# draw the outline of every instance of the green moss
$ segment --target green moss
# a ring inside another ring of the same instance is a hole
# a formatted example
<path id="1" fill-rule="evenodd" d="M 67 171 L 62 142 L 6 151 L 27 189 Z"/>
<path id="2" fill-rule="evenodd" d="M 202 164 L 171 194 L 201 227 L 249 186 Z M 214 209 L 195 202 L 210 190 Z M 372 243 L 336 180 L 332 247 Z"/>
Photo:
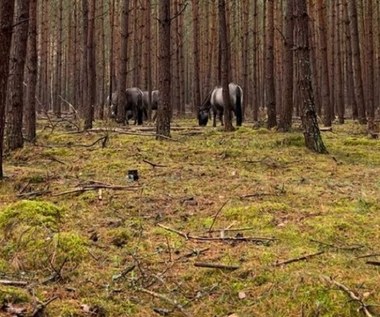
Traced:
<path id="1" fill-rule="evenodd" d="M 64 210 L 49 202 L 24 200 L 23 201 L 17 202 L 6 207 L 0 211 L 0 228 L 6 236 L 11 235 L 14 230 L 19 226 L 32 228 L 35 227 L 43 227 L 55 231 L 58 229 L 59 222 Z"/>
<path id="2" fill-rule="evenodd" d="M 276 140 L 274 144 L 275 146 L 280 147 L 287 147 L 292 146 L 299 147 L 303 147 L 305 146 L 305 142 L 303 137 L 300 135 L 293 135 L 284 138 L 280 140 Z"/>
<path id="3" fill-rule="evenodd" d="M 24 303 L 29 302 L 30 298 L 28 294 L 25 290 L 10 286 L 8 287 L 0 286 L 0 312 L 2 306 L 8 303 L 16 304 L 20 303 Z"/>
<path id="4" fill-rule="evenodd" d="M 79 263 L 88 256 L 87 248 L 87 244 L 84 238 L 77 233 L 73 232 L 62 232 L 54 235 L 53 240 L 53 244 L 49 244 L 47 250 L 51 255 L 55 254 L 54 255 L 55 262 L 59 265 L 65 261 L 69 261 L 71 263 Z"/>

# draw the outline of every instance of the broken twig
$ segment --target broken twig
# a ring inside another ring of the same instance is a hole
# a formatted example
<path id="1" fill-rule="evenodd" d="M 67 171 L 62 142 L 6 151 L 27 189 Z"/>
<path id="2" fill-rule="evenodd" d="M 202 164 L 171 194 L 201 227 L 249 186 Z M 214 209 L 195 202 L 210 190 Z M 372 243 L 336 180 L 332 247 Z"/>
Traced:
<path id="1" fill-rule="evenodd" d="M 178 310 L 185 316 L 190 317 L 191 315 L 187 312 L 184 309 L 181 304 L 178 303 L 177 300 L 169 298 L 168 296 L 143 288 L 136 288 L 136 290 L 150 295 L 154 297 L 158 298 L 168 303 Z"/>
<path id="2" fill-rule="evenodd" d="M 23 287 L 28 285 L 29 283 L 25 281 L 6 280 L 0 280 L 0 284 L 2 285 L 11 286 L 19 286 Z"/>
<path id="3" fill-rule="evenodd" d="M 360 305 L 359 310 L 363 312 L 367 317 L 373 317 L 372 313 L 369 310 L 370 305 L 365 304 L 362 298 L 353 291 L 343 284 L 340 283 L 331 278 L 326 276 L 322 276 L 322 279 L 331 284 L 336 286 L 341 290 L 347 294 L 352 300 L 356 302 Z"/>
<path id="4" fill-rule="evenodd" d="M 320 251 L 320 252 L 315 253 L 291 259 L 280 262 L 277 262 L 272 265 L 274 266 L 281 266 L 296 262 L 306 260 L 313 257 L 320 255 L 324 253 L 324 251 Z"/>
<path id="5" fill-rule="evenodd" d="M 265 243 L 274 241 L 278 240 L 276 238 L 256 237 L 242 237 L 244 236 L 238 237 L 207 237 L 193 236 L 188 233 L 187 234 L 172 228 L 166 226 L 161 224 L 157 224 L 159 227 L 177 234 L 183 237 L 187 240 L 208 241 L 214 241 L 229 242 L 233 241 L 238 242 L 246 242 Z"/>
<path id="6" fill-rule="evenodd" d="M 234 266 L 226 265 L 215 263 L 209 263 L 199 262 L 195 262 L 194 265 L 196 267 L 211 268 L 218 269 L 229 270 L 231 271 L 236 270 L 240 268 L 239 266 Z"/>

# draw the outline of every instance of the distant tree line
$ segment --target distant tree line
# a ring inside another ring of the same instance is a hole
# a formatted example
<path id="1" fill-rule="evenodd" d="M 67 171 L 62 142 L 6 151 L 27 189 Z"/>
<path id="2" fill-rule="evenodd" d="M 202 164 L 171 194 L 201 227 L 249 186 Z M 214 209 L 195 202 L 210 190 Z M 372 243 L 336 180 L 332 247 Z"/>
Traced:
<path id="1" fill-rule="evenodd" d="M 158 113 L 157 134 L 170 135 L 170 119 L 173 115 L 181 117 L 188 112 L 194 115 L 210 89 L 227 81 L 237 82 L 243 87 L 245 119 L 256 123 L 262 119 L 261 114 L 266 113 L 267 128 L 276 127 L 282 131 L 290 131 L 293 116 L 301 116 L 305 110 L 305 102 L 311 103 L 325 126 L 331 126 L 334 121 L 343 123 L 347 117 L 367 125 L 369 131 L 373 130 L 380 101 L 380 24 L 380 3 L 376 1 L 334 0 L 240 0 L 27 0 L 1 0 L 0 13 L 0 149 L 12 150 L 22 147 L 25 140 L 34 141 L 36 137 L 36 113 L 49 113 L 59 117 L 64 113 L 74 110 L 83 119 L 84 129 L 90 129 L 95 119 L 104 119 L 107 114 L 106 100 L 111 92 L 119 91 L 121 99 L 125 87 L 139 87 L 145 90 L 161 89 L 162 93 Z M 299 29 L 300 11 L 308 18 L 302 22 L 304 29 Z M 226 30 L 221 34 L 221 20 L 224 16 Z M 304 83 L 306 79 L 310 81 L 310 87 Z"/>

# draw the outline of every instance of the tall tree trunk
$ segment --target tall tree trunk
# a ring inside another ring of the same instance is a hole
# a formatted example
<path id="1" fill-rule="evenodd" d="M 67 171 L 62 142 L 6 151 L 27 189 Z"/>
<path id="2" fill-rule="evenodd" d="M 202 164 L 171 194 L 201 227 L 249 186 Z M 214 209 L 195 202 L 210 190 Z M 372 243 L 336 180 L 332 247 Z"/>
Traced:
<path id="1" fill-rule="evenodd" d="M 330 94 L 329 92 L 330 100 L 330 105 L 331 121 L 335 120 L 335 107 L 336 103 L 335 94 L 335 79 L 336 81 L 335 74 L 335 65 L 337 61 L 335 59 L 335 51 L 336 41 L 335 37 L 336 29 L 336 13 L 335 11 L 336 7 L 335 5 L 337 0 L 333 1 L 329 1 L 328 4 L 329 20 L 330 18 L 328 31 L 329 33 L 329 53 L 330 55 L 328 71 L 329 72 L 329 76 Z"/>
<path id="2" fill-rule="evenodd" d="M 284 33 L 285 39 L 285 50 L 283 59 L 284 67 L 283 97 L 283 107 L 280 119 L 279 125 L 279 129 L 283 131 L 289 131 L 291 127 L 292 122 L 293 104 L 293 74 L 294 70 L 293 63 L 293 44 L 294 16 L 293 18 L 294 2 L 296 0 L 286 0 L 285 17 Z"/>
<path id="3" fill-rule="evenodd" d="M 37 74 L 37 0 L 30 0 L 30 13 L 28 37 L 27 48 L 28 46 L 27 61 L 27 83 L 25 111 L 24 121 L 25 123 L 25 133 L 26 139 L 32 142 L 36 139 L 36 96 Z"/>
<path id="4" fill-rule="evenodd" d="M 98 118 L 101 120 L 105 119 L 104 118 L 104 106 L 106 98 L 105 96 L 106 92 L 106 53 L 105 30 L 105 21 L 104 14 L 101 15 L 100 23 L 100 27 L 101 49 L 101 76 L 100 74 L 101 82 L 101 87 L 100 98 L 98 102 L 97 113 Z M 105 12 L 105 2 L 106 1 L 102 0 L 100 2 L 100 7 L 102 11 L 102 13 Z"/>
<path id="5" fill-rule="evenodd" d="M 109 8 L 110 32 L 110 38 L 109 59 L 109 91 L 108 95 L 110 100 L 109 106 L 113 103 L 112 96 L 113 91 L 116 90 L 114 86 L 116 82 L 115 77 L 115 67 L 114 56 L 115 58 L 114 49 L 114 28 L 115 6 L 115 0 L 110 0 L 109 2 L 110 10 Z"/>
<path id="6" fill-rule="evenodd" d="M 95 42 L 94 38 L 95 30 L 95 22 L 96 4 L 96 0 L 89 0 L 89 10 L 88 12 L 89 16 L 88 20 L 87 57 L 87 63 L 88 85 L 87 90 L 88 102 L 84 109 L 85 112 L 84 129 L 91 129 L 94 118 L 94 111 L 96 104 L 96 65 Z"/>
<path id="7" fill-rule="evenodd" d="M 41 41 L 40 60 L 40 68 L 39 72 L 40 74 L 39 93 L 41 105 L 40 104 L 39 110 L 46 113 L 49 108 L 48 93 L 48 61 L 49 57 L 48 50 L 48 41 L 49 43 L 48 34 L 48 27 L 47 0 L 41 0 L 41 24 L 40 28 L 41 32 L 41 38 L 40 36 Z"/>
<path id="8" fill-rule="evenodd" d="M 54 84 L 53 105 L 53 111 L 56 116 L 59 117 L 61 116 L 61 101 L 60 97 L 62 93 L 62 84 L 63 80 L 62 75 L 62 62 L 63 56 L 62 52 L 63 30 L 63 0 L 59 0 L 58 19 L 57 24 L 58 22 L 57 30 L 58 28 L 57 41 L 57 50 L 55 58 L 56 63 L 55 68 L 55 80 Z"/>
<path id="9" fill-rule="evenodd" d="M 259 54 L 258 35 L 258 7 L 257 0 L 253 0 L 253 57 L 252 55 L 253 63 L 253 80 L 252 91 L 253 89 L 252 99 L 253 107 L 252 105 L 253 113 L 253 120 L 256 124 L 258 121 L 259 103 L 258 90 L 259 82 L 259 77 L 258 72 L 259 74 L 258 63 Z"/>
<path id="10" fill-rule="evenodd" d="M 125 106 L 126 102 L 126 95 L 125 91 L 126 87 L 127 71 L 128 37 L 129 9 L 129 0 L 122 0 L 121 5 L 121 14 L 120 18 L 121 28 L 120 26 L 121 31 L 120 33 L 121 37 L 120 41 L 121 43 L 120 54 L 118 78 L 117 97 L 117 118 L 118 122 L 125 124 L 126 120 Z"/>
<path id="11" fill-rule="evenodd" d="M 295 59 L 298 65 L 299 79 L 297 87 L 302 99 L 302 109 L 301 118 L 303 126 L 306 147 L 318 153 L 327 153 L 327 151 L 321 137 L 316 115 L 311 80 L 310 57 L 310 52 L 308 40 L 309 36 L 308 35 L 309 30 L 306 0 L 298 0 L 294 2 L 295 24 Z"/>
<path id="12" fill-rule="evenodd" d="M 365 45 L 367 49 L 366 50 L 366 57 L 367 83 L 366 87 L 367 93 L 366 92 L 367 100 L 367 108 L 368 130 L 373 132 L 374 126 L 375 113 L 374 98 L 374 53 L 373 30 L 373 0 L 368 0 L 364 3 L 366 3 L 365 21 L 366 29 L 366 35 L 365 37 L 366 41 Z"/>
<path id="13" fill-rule="evenodd" d="M 87 62 L 88 54 L 87 56 L 88 36 L 88 0 L 82 0 L 82 50 L 81 73 L 81 92 L 82 96 L 80 112 L 83 118 L 85 116 L 86 110 L 85 110 L 89 102 L 88 89 L 88 73 Z"/>
<path id="14" fill-rule="evenodd" d="M 265 103 L 267 108 L 268 120 L 268 127 L 269 129 L 277 125 L 276 112 L 275 84 L 274 77 L 274 0 L 267 0 L 266 3 L 266 25 L 265 30 L 266 34 L 265 49 L 266 54 L 265 65 Z"/>
<path id="15" fill-rule="evenodd" d="M 171 100 L 171 95 L 171 79 L 170 66 L 171 62 L 170 49 L 171 47 L 170 42 L 170 29 L 171 25 L 170 6 L 170 0 L 161 0 L 158 7 L 159 13 L 159 54 L 158 58 L 159 66 L 159 85 L 160 97 L 157 115 L 156 131 L 157 135 L 157 139 L 161 139 L 164 137 L 170 137 Z"/>
<path id="16" fill-rule="evenodd" d="M 358 108 L 358 119 L 361 124 L 366 124 L 365 105 L 363 89 L 362 71 L 360 57 L 359 37 L 358 30 L 357 13 L 356 0 L 348 0 L 348 10 L 350 25 L 351 40 L 354 76 L 354 86 L 356 103 Z"/>
<path id="17" fill-rule="evenodd" d="M 149 93 L 148 98 L 148 119 L 151 120 L 152 118 L 152 89 L 153 91 L 152 84 L 152 66 L 153 68 L 151 49 L 152 45 L 151 28 L 151 0 L 146 0 L 145 25 L 145 46 L 146 44 L 145 51 L 146 83 L 146 87 Z"/>
<path id="18" fill-rule="evenodd" d="M 3 146 L 4 136 L 5 114 L 6 102 L 7 88 L 9 69 L 9 61 L 11 46 L 12 32 L 14 5 L 15 0 L 2 0 L 0 3 L 0 61 L 2 61 L 0 64 L 0 179 L 4 178 L 3 167 Z"/>
<path id="19" fill-rule="evenodd" d="M 10 75 L 9 79 L 7 101 L 8 101 L 7 110 L 7 117 L 8 121 L 7 130 L 7 147 L 11 150 L 23 147 L 23 136 L 22 132 L 23 112 L 23 91 L 24 69 L 26 56 L 29 18 L 29 0 L 18 0 L 16 8 L 16 18 L 14 30 L 14 38 L 12 46 L 10 69 Z"/>
<path id="20" fill-rule="evenodd" d="M 242 66 L 241 64 L 243 75 L 242 73 L 243 79 L 243 91 L 248 97 L 249 86 L 250 86 L 249 79 L 248 56 L 249 58 L 249 40 L 250 36 L 249 27 L 249 0 L 244 0 L 242 3 L 242 11 L 243 9 L 242 16 L 243 14 L 242 21 L 242 30 L 241 34 L 242 50 Z M 242 107 L 243 117 L 244 118 L 246 112 L 248 107 L 248 99 L 247 97 L 243 99 L 243 103 Z"/>
<path id="21" fill-rule="evenodd" d="M 194 60 L 193 67 L 194 65 L 193 74 L 193 112 L 195 112 L 201 105 L 200 80 L 200 47 L 199 42 L 200 42 L 199 19 L 198 21 L 199 15 L 199 0 L 192 0 L 192 7 L 193 29 L 193 54 Z"/>
<path id="22" fill-rule="evenodd" d="M 231 109 L 231 102 L 229 92 L 230 73 L 229 72 L 230 67 L 228 66 L 230 63 L 228 33 L 227 29 L 226 14 L 226 5 L 225 0 L 219 0 L 218 3 L 219 25 L 219 40 L 220 44 L 221 68 L 221 79 L 223 95 L 224 109 L 224 125 L 225 131 L 233 131 L 234 129 L 232 124 Z"/>
<path id="23" fill-rule="evenodd" d="M 347 7 L 348 5 L 347 0 L 344 0 L 344 10 L 345 30 L 345 34 L 346 58 L 346 81 L 345 79 L 346 85 L 346 90 L 345 103 L 350 106 L 352 113 L 352 118 L 357 121 L 358 115 L 358 111 L 355 96 L 354 88 L 354 84 L 353 57 L 352 52 L 351 37 L 349 25 L 350 23 L 348 15 L 348 11 Z"/>
<path id="24" fill-rule="evenodd" d="M 332 122 L 331 104 L 330 95 L 330 89 L 328 67 L 328 62 L 326 31 L 327 33 L 325 14 L 326 16 L 326 6 L 324 0 L 317 0 L 317 9 L 319 29 L 320 39 L 319 37 L 320 45 L 321 71 L 321 92 L 323 116 L 323 122 L 325 126 L 331 126 Z"/>
<path id="25" fill-rule="evenodd" d="M 338 116 L 338 120 L 340 124 L 344 124 L 344 108 L 345 110 L 344 103 L 343 92 L 342 57 L 342 50 L 341 46 L 342 30 L 342 0 L 335 0 L 336 12 L 336 23 L 337 27 L 335 27 L 336 33 L 335 48 L 335 52 L 336 60 L 335 65 L 336 91 L 336 95 L 335 99 L 336 103 L 336 111 Z"/>

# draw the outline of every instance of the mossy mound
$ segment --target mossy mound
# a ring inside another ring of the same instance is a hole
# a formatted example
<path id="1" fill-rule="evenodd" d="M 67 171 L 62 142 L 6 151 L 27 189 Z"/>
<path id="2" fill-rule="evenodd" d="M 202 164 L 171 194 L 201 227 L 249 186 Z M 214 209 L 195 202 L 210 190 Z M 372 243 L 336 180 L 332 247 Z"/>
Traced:
<path id="1" fill-rule="evenodd" d="M 10 205 L 4 208 L 0 213 L 0 234 L 4 242 L 0 247 L 0 251 L 4 259 L 10 263 L 10 269 L 28 271 L 45 270 L 50 267 L 58 268 L 65 264 L 79 263 L 87 253 L 84 240 L 76 233 L 64 232 L 60 232 L 61 220 L 63 213 L 63 209 L 49 202 L 39 201 L 30 201 L 24 200 Z"/>

